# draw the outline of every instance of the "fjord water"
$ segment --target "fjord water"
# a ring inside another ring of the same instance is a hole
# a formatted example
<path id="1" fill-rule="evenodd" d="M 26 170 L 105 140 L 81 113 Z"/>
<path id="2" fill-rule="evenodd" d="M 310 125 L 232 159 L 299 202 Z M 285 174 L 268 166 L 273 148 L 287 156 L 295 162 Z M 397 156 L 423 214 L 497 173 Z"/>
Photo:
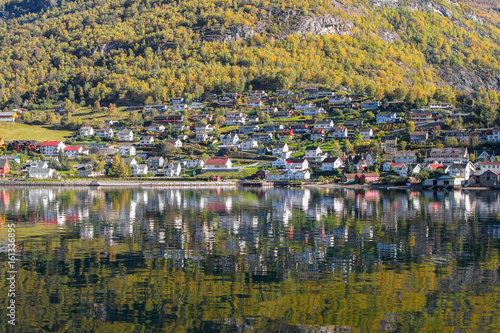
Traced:
<path id="1" fill-rule="evenodd" d="M 0 210 L 1 242 L 6 245 L 7 224 L 16 223 L 16 241 L 20 255 L 17 263 L 16 300 L 16 331 L 95 332 L 254 332 L 500 331 L 500 285 L 499 274 L 500 198 L 498 192 L 480 191 L 443 193 L 338 189 L 216 189 L 190 190 L 168 189 L 10 188 L 0 188 Z M 7 304 L 7 253 L 1 251 L 3 289 L 0 298 L 3 309 Z M 3 330 L 9 329 L 5 319 Z"/>

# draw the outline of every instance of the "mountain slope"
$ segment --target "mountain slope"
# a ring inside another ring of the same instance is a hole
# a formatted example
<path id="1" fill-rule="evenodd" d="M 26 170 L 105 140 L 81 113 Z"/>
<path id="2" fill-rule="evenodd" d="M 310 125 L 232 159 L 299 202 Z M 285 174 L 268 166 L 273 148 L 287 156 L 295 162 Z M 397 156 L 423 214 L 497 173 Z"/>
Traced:
<path id="1" fill-rule="evenodd" d="M 273 89 L 294 87 L 306 84 L 334 87 L 345 86 L 378 98 L 393 94 L 396 87 L 409 100 L 424 103 L 430 98 L 449 98 L 454 90 L 477 91 L 482 88 L 499 90 L 500 82 L 500 31 L 497 27 L 498 17 L 494 4 L 470 7 L 472 1 L 460 3 L 446 0 L 331 0 L 258 1 L 214 0 L 180 0 L 176 2 L 149 0 L 14 1 L 4 0 L 0 4 L 5 9 L 0 27 L 0 90 L 0 103 L 4 106 L 15 106 L 69 99 L 83 104 L 95 101 L 126 103 L 162 102 L 180 94 L 190 99 L 212 91 L 240 91 L 253 88 Z"/>

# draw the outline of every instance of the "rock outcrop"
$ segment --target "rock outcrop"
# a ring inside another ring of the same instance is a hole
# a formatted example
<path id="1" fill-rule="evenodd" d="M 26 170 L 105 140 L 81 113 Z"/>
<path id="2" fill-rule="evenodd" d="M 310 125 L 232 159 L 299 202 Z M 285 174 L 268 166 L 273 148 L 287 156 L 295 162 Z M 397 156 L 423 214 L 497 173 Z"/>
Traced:
<path id="1" fill-rule="evenodd" d="M 335 35 L 348 35 L 352 34 L 352 29 L 354 28 L 354 24 L 350 21 L 339 16 L 333 16 L 325 14 L 320 16 L 314 17 L 302 17 L 299 21 L 294 29 L 293 33 L 299 35 L 303 35 L 309 33 L 313 35 L 324 35 L 328 34 Z"/>
<path id="2" fill-rule="evenodd" d="M 258 32 L 248 25 L 236 25 L 231 27 L 230 27 L 224 32 L 220 34 L 208 35 L 204 36 L 206 41 L 212 41 L 227 42 L 234 41 L 240 39 L 244 40 L 248 39 L 253 35 Z"/>
<path id="3" fill-rule="evenodd" d="M 442 69 L 437 71 L 438 76 L 444 81 L 444 83 L 458 90 L 473 92 L 484 88 L 490 90 L 500 90 L 500 73 L 491 72 L 489 73 L 469 70 L 461 67 L 450 68 Z"/>

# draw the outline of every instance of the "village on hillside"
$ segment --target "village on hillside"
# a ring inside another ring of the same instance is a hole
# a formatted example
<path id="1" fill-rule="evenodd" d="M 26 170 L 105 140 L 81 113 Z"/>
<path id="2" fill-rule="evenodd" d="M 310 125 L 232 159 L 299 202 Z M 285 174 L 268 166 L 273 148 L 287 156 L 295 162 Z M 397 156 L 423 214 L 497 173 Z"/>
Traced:
<path id="1" fill-rule="evenodd" d="M 0 178 L 14 180 L 59 180 L 109 178 L 152 180 L 233 180 L 262 181 L 279 184 L 300 184 L 310 182 L 402 185 L 417 184 L 432 188 L 472 186 L 495 186 L 500 184 L 500 158 L 495 151 L 500 138 L 500 129 L 491 128 L 478 128 L 474 106 L 457 108 L 449 103 L 433 102 L 416 109 L 409 109 L 405 101 L 385 101 L 366 100 L 361 96 L 312 88 L 299 91 L 279 90 L 272 92 L 254 90 L 244 95 L 234 93 L 212 94 L 204 101 L 185 102 L 182 97 L 172 98 L 170 103 L 121 107 L 121 118 L 116 111 L 98 106 L 94 120 L 75 121 L 74 111 L 59 107 L 44 115 L 63 126 L 76 126 L 74 135 L 63 140 L 5 140 L 0 133 Z M 35 120 L 30 110 L 17 109 L 10 112 L 0 112 L 0 122 L 31 123 Z"/>

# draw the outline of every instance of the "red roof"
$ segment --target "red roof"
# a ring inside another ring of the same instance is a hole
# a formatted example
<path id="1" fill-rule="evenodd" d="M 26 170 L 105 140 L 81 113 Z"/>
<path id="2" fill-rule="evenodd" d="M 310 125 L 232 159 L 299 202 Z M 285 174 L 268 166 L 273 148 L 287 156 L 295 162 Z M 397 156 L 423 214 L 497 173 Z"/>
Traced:
<path id="1" fill-rule="evenodd" d="M 41 144 L 41 146 L 57 146 L 63 142 L 59 141 L 46 141 Z"/>
<path id="2" fill-rule="evenodd" d="M 82 148 L 80 147 L 67 147 L 63 149 L 65 150 L 63 151 L 76 151 Z"/>
<path id="3" fill-rule="evenodd" d="M 228 163 L 229 159 L 219 159 L 216 158 L 212 159 L 208 159 L 205 163 L 205 165 L 226 165 Z"/>
<path id="4" fill-rule="evenodd" d="M 435 170 L 443 167 L 443 165 L 441 164 L 429 164 L 429 167 Z"/>
<path id="5" fill-rule="evenodd" d="M 500 176 L 500 174 L 493 170 L 488 170 L 485 172 L 491 172 L 495 174 L 496 176 Z"/>

